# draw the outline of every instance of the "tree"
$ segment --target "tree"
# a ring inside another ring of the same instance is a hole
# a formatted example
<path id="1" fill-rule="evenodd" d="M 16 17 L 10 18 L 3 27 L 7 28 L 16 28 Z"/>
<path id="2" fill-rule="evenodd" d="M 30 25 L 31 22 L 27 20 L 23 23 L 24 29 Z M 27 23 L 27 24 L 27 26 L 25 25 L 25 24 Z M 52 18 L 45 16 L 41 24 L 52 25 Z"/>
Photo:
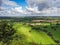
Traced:
<path id="1" fill-rule="evenodd" d="M 10 41 L 13 39 L 13 35 L 14 35 L 16 31 L 15 30 L 12 26 L 14 26 L 10 23 L 5 21 L 1 21 L 0 24 L 0 41 L 4 42 L 1 44 L 4 45 L 6 42 L 6 45 L 9 45 Z"/>

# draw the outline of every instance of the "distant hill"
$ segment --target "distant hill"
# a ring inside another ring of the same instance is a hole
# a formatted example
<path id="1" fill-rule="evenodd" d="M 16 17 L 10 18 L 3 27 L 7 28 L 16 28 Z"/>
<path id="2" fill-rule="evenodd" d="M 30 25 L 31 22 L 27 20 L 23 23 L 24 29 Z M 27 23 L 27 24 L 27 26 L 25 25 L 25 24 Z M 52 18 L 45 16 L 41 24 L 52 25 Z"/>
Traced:
<path id="1" fill-rule="evenodd" d="M 60 21 L 60 16 L 26 16 L 22 17 L 24 16 L 20 17 L 12 17 L 4 16 L 0 16 L 0 20 L 3 19 L 16 19 L 21 20 L 19 19 L 30 20 L 34 20 L 41 19 L 45 20 L 48 19 L 46 20 L 51 19 L 59 19 Z"/>

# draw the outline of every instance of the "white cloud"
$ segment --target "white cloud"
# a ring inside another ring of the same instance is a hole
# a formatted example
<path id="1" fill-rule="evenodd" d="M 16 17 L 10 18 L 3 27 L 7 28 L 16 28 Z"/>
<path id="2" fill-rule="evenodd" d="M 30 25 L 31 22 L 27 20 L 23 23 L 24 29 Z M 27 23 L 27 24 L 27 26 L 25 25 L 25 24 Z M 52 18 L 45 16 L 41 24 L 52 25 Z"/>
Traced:
<path id="1" fill-rule="evenodd" d="M 47 15 L 48 16 L 48 15 L 55 15 L 56 16 L 56 15 L 58 16 L 60 12 L 60 0 L 27 0 L 28 6 L 27 6 L 28 7 L 27 9 L 30 13 L 34 15 L 37 14 L 42 16 L 42 15 Z M 37 7 L 36 9 L 35 7 Z M 38 13 L 36 13 L 37 11 Z M 41 14 L 43 14 L 41 15 Z"/>
<path id="2" fill-rule="evenodd" d="M 26 14 L 26 13 L 22 8 L 21 6 L 17 6 L 19 5 L 15 2 L 8 0 L 2 0 L 2 2 L 3 2 L 1 7 L 0 8 L 1 9 L 0 12 L 0 16 L 20 16 L 24 14 Z"/>
<path id="3" fill-rule="evenodd" d="M 19 16 L 23 15 L 21 16 L 26 15 L 39 15 L 41 16 L 45 15 L 49 16 L 52 15 L 56 15 L 60 14 L 60 8 L 57 7 L 60 7 L 60 2 L 59 4 L 60 0 L 26 0 L 28 4 L 28 7 L 27 5 L 25 10 L 23 10 L 23 8 L 16 3 L 16 2 L 8 0 L 2 0 L 3 3 L 1 7 L 0 7 L 2 10 L 1 12 L 0 10 L 0 15 L 13 16 Z M 5 5 L 6 5 L 6 6 L 5 7 Z"/>
<path id="4" fill-rule="evenodd" d="M 45 4 L 49 6 L 50 7 L 51 6 L 55 6 L 60 4 L 60 0 L 27 0 L 25 1 L 29 4 L 27 5 L 34 6 L 39 6 L 39 4 Z"/>
<path id="5" fill-rule="evenodd" d="M 8 0 L 2 0 L 2 5 L 14 6 L 18 6 L 16 2 Z"/>
<path id="6" fill-rule="evenodd" d="M 46 8 L 55 7 L 60 7 L 60 0 L 27 0 L 28 6 L 31 7 L 38 7 L 39 10 L 48 9 Z"/>
<path id="7" fill-rule="evenodd" d="M 23 12 L 22 7 L 17 7 L 14 9 L 18 12 L 24 13 Z"/>
<path id="8" fill-rule="evenodd" d="M 37 8 L 37 7 L 32 8 L 30 7 L 26 7 L 26 10 L 29 12 L 36 13 L 40 13 Z"/>
<path id="9" fill-rule="evenodd" d="M 54 7 L 53 7 L 46 9 L 39 11 L 36 7 L 34 8 L 27 7 L 27 11 L 29 12 L 26 12 L 30 15 L 35 15 L 39 16 L 37 15 L 44 16 L 42 15 L 46 16 L 44 15 L 49 16 L 54 16 L 52 15 L 57 16 L 58 16 L 60 12 L 60 8 Z"/>
<path id="10" fill-rule="evenodd" d="M 20 8 L 22 7 L 14 7 L 16 8 L 5 9 L 1 11 L 0 10 L 0 15 L 5 16 L 20 16 L 24 14 L 27 14 Z"/>

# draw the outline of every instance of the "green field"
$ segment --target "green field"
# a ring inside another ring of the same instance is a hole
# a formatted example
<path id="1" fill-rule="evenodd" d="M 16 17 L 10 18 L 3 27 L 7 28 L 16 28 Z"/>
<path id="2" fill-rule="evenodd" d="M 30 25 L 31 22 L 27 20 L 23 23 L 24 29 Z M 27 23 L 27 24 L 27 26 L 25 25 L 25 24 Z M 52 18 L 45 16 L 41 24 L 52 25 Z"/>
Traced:
<path id="1" fill-rule="evenodd" d="M 22 33 L 22 34 L 26 35 L 26 36 L 29 40 L 28 41 L 34 42 L 38 44 L 41 44 L 39 43 L 44 44 L 55 44 L 55 43 L 45 32 L 41 31 L 37 32 L 36 30 L 32 30 L 30 27 L 23 25 L 22 26 L 19 22 L 18 24 L 15 24 L 14 26 L 15 30 L 16 28 L 18 33 Z M 29 32 L 30 31 L 32 32 Z"/>
<path id="2" fill-rule="evenodd" d="M 33 27 L 32 25 L 27 25 L 26 23 L 23 22 L 9 22 L 7 23 L 9 26 L 11 24 L 13 25 L 12 27 L 17 32 L 13 35 L 13 39 L 10 41 L 9 45 L 59 45 L 60 44 L 60 24 L 59 23 L 57 24 L 57 23 L 40 23 L 41 25 L 34 25 Z M 0 45 L 8 45 L 6 44 L 7 42 L 5 43 L 1 41 Z M 0 22 L 0 25 L 1 25 L 1 22 Z M 2 24 L 4 24 L 3 22 Z M 36 23 L 39 24 L 39 23 Z M 9 38 L 8 41 L 9 41 Z M 4 43 L 4 44 L 1 43 Z M 0 27 L 1 28 L 1 26 Z M 6 24 L 6 23 L 5 23 Z M 4 26 L 4 25 L 3 25 Z M 10 32 L 11 33 L 11 32 Z M 16 35 L 16 36 L 15 36 Z M 4 36 L 3 36 L 4 37 Z"/>
<path id="3" fill-rule="evenodd" d="M 33 42 L 37 44 L 40 45 L 40 44 L 45 44 L 46 45 L 46 44 L 58 44 L 54 40 L 56 40 L 57 42 L 59 41 L 60 44 L 60 35 L 59 35 L 60 33 L 59 33 L 60 32 L 60 28 L 59 27 L 58 28 L 56 28 L 56 31 L 54 30 L 55 29 L 55 26 L 53 30 L 50 25 L 47 24 L 46 22 L 47 25 L 48 25 L 48 27 L 44 28 L 44 26 L 37 26 L 39 28 L 40 27 L 41 28 L 41 30 L 40 29 L 32 29 L 33 28 L 27 25 L 25 25 L 23 23 L 16 23 L 14 24 L 14 27 L 17 30 L 18 33 L 21 33 L 24 34 L 27 37 L 28 41 Z M 51 33 L 53 36 L 54 39 L 51 38 L 51 36 L 50 36 L 47 33 L 42 30 L 45 30 Z M 34 28 L 36 28 L 36 26 Z M 59 40 L 57 41 L 57 40 Z"/>

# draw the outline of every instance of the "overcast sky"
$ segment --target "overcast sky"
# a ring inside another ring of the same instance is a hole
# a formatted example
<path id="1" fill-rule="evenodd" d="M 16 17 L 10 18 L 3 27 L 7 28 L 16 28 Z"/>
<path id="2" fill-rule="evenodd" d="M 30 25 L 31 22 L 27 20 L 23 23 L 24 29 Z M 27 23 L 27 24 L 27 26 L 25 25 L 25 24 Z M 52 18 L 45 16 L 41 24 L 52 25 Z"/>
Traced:
<path id="1" fill-rule="evenodd" d="M 60 0 L 0 0 L 0 16 L 60 16 Z"/>

